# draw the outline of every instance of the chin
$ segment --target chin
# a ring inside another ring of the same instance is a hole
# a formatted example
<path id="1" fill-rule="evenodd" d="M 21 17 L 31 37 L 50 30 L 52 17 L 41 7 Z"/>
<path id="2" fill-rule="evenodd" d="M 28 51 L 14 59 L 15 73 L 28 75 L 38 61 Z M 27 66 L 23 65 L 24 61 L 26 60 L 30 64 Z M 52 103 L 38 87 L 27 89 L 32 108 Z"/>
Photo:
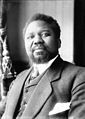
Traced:
<path id="1" fill-rule="evenodd" d="M 37 56 L 33 58 L 33 62 L 37 63 L 38 64 L 45 63 L 49 61 L 50 59 L 47 55 L 45 56 Z"/>
<path id="2" fill-rule="evenodd" d="M 33 62 L 40 64 L 41 63 L 46 63 L 47 62 L 56 56 L 56 54 L 48 52 L 44 52 L 42 53 L 38 53 L 32 54 L 30 58 L 32 61 Z"/>

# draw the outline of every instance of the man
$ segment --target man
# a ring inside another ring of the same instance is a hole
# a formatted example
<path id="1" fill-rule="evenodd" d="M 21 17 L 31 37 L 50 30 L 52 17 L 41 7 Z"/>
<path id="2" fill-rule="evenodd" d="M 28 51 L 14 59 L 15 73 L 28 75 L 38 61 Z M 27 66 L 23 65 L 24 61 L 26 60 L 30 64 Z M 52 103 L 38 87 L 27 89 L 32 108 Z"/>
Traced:
<path id="1" fill-rule="evenodd" d="M 4 113 L 2 117 L 2 119 L 85 119 L 85 68 L 79 67 L 72 64 L 68 62 L 62 60 L 59 54 L 59 49 L 61 45 L 60 36 L 60 28 L 56 20 L 49 16 L 42 14 L 35 14 L 27 23 L 24 29 L 24 39 L 26 51 L 28 55 L 29 61 L 31 66 L 30 69 L 24 71 L 18 75 L 8 94 L 7 99 L 6 108 Z"/>

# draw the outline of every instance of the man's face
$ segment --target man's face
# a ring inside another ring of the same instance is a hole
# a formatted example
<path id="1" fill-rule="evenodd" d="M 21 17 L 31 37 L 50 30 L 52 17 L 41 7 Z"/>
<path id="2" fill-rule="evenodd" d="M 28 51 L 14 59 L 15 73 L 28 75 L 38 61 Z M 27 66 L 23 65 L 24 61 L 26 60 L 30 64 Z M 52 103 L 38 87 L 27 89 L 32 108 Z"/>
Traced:
<path id="1" fill-rule="evenodd" d="M 57 39 L 56 39 L 54 34 L 50 26 L 50 24 L 49 26 L 46 22 L 39 20 L 35 21 L 34 21 L 29 24 L 26 30 L 25 35 L 25 45 L 26 51 L 28 55 L 30 60 L 32 60 L 32 62 L 39 63 L 44 63 L 48 61 L 56 56 L 58 52 L 58 44 Z"/>

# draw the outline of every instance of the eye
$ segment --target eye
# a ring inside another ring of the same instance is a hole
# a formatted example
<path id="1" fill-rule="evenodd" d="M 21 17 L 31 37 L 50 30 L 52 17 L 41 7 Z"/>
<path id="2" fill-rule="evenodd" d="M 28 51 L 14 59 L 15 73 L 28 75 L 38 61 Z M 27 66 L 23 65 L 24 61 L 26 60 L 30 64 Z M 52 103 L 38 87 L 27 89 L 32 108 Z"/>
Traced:
<path id="1" fill-rule="evenodd" d="M 30 40 L 34 38 L 34 35 L 29 35 L 28 34 L 27 39 L 31 39 Z"/>
<path id="2" fill-rule="evenodd" d="M 41 33 L 41 35 L 42 39 L 43 37 L 47 37 L 51 35 L 50 34 L 49 32 L 45 32 Z"/>

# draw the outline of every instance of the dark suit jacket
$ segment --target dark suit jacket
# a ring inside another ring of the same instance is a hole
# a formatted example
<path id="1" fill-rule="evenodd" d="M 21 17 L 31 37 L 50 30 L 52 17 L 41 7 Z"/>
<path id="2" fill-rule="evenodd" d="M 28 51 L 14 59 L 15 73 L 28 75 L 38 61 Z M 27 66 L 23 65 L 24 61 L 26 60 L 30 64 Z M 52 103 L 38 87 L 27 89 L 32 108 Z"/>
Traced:
<path id="1" fill-rule="evenodd" d="M 28 102 L 27 106 L 20 119 L 85 119 L 85 69 L 80 67 L 75 66 L 72 64 L 62 60 L 59 56 L 45 73 L 40 80 L 35 89 L 31 97 Z M 29 70 L 26 70 L 24 71 L 20 74 L 19 75 L 15 81 L 11 89 L 8 94 L 6 108 L 5 112 L 2 119 L 13 119 L 14 114 L 20 95 L 21 91 L 27 76 L 29 75 L 32 69 L 31 67 Z M 56 113 L 50 116 L 49 117 L 49 113 L 54 107 L 58 102 L 71 102 L 70 109 L 61 113 Z"/>

